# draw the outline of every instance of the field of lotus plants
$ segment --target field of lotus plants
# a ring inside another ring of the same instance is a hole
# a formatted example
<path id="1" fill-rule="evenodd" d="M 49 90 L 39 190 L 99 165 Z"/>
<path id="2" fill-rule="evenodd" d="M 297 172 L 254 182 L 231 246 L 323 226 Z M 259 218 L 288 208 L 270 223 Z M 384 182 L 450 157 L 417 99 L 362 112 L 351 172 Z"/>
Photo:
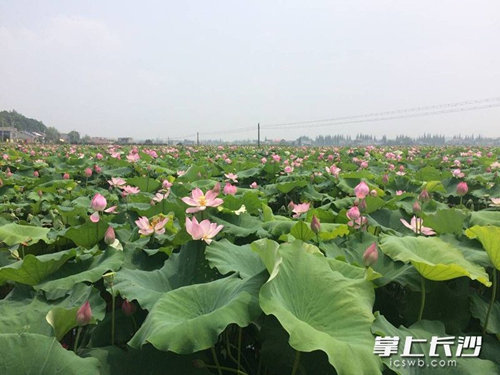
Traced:
<path id="1" fill-rule="evenodd" d="M 500 300 L 498 273 L 500 269 L 500 149 L 483 147 L 403 147 L 301 148 L 283 147 L 91 146 L 0 144 L 0 374 L 94 375 L 135 374 L 299 375 L 456 374 L 500 374 Z"/>

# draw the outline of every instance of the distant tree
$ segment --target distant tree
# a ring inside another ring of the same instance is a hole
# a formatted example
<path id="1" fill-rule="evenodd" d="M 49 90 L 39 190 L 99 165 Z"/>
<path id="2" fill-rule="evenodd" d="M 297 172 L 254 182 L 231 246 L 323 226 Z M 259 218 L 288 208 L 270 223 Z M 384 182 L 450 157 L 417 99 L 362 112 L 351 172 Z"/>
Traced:
<path id="1" fill-rule="evenodd" d="M 51 143 L 56 143 L 58 142 L 60 138 L 60 134 L 56 128 L 52 127 L 48 127 L 45 133 L 45 138 L 46 142 Z"/>
<path id="2" fill-rule="evenodd" d="M 81 143 L 85 144 L 89 144 L 91 141 L 91 137 L 88 135 L 84 135 L 82 139 L 81 137 Z"/>
<path id="3" fill-rule="evenodd" d="M 68 133 L 68 137 L 69 143 L 74 144 L 78 144 L 80 141 L 80 136 L 79 132 L 75 131 L 72 131 Z"/>
<path id="4" fill-rule="evenodd" d="M 146 139 L 144 142 L 144 144 L 150 145 L 154 143 L 153 142 L 151 139 Z"/>

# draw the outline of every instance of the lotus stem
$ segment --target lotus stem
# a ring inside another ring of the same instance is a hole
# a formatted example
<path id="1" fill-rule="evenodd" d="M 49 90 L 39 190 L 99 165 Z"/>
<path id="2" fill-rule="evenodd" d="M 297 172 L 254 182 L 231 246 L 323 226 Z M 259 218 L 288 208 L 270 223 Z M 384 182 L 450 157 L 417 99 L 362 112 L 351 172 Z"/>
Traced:
<path id="1" fill-rule="evenodd" d="M 485 335 L 488 324 L 489 319 L 492 308 L 496 299 L 497 283 L 497 273 L 496 269 L 493 269 L 492 293 L 490 301 L 487 312 L 483 329 L 482 334 Z"/>
<path id="2" fill-rule="evenodd" d="M 291 375 L 296 375 L 297 371 L 299 366 L 301 353 L 300 351 L 296 351 L 295 359 L 294 362 L 292 370 Z"/>
<path id="3" fill-rule="evenodd" d="M 237 369 L 240 370 L 241 354 L 241 350 L 242 332 L 242 328 L 238 326 L 238 345 L 237 362 Z"/>
<path id="4" fill-rule="evenodd" d="M 422 275 L 421 278 L 421 304 L 419 313 L 418 317 L 418 321 L 420 321 L 422 318 L 425 305 L 425 296 L 426 292 L 425 287 L 425 279 Z"/>
<path id="5" fill-rule="evenodd" d="M 211 350 L 212 354 L 215 365 L 215 366 L 217 369 L 219 375 L 222 375 L 222 370 L 219 362 L 217 356 L 216 352 L 214 347 L 212 345 Z"/>
<path id="6" fill-rule="evenodd" d="M 115 306 L 116 300 L 113 288 L 113 283 L 111 283 L 110 290 L 111 288 L 112 299 L 111 326 L 111 345 L 114 346 L 115 336 Z"/>
<path id="7" fill-rule="evenodd" d="M 76 354 L 77 350 L 79 341 L 82 329 L 81 325 L 77 330 L 77 334 L 75 340 L 74 347 L 74 351 Z"/>

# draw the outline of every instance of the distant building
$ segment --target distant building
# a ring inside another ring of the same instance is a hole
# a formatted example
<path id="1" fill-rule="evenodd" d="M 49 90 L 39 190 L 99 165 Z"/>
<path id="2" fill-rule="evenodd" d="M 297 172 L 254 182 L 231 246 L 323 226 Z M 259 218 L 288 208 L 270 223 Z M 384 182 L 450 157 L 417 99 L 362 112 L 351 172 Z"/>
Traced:
<path id="1" fill-rule="evenodd" d="M 42 139 L 44 135 L 39 133 L 25 131 L 17 129 L 13 127 L 0 127 L 0 140 L 4 142 L 9 141 L 9 142 L 16 141 L 22 141 L 30 143 L 33 142 L 38 141 Z"/>
<path id="2" fill-rule="evenodd" d="M 122 144 L 129 144 L 133 143 L 133 139 L 130 137 L 120 137 L 119 139 L 118 137 L 117 143 Z"/>
<path id="3" fill-rule="evenodd" d="M 90 143 L 95 144 L 112 144 L 113 142 L 113 141 L 107 138 L 101 137 L 91 137 L 90 139 Z"/>

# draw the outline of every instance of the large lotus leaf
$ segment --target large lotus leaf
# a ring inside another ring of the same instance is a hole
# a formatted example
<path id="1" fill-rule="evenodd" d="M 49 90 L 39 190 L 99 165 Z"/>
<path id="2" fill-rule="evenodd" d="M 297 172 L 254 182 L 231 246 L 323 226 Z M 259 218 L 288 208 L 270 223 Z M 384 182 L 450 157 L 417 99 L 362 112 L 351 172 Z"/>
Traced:
<path id="1" fill-rule="evenodd" d="M 229 324 L 236 324 L 243 328 L 260 315 L 257 293 L 264 280 L 262 274 L 245 280 L 234 277 L 222 279 L 207 283 L 192 285 L 176 289 L 163 295 L 153 307 L 143 324 L 128 344 L 136 349 L 149 342 L 159 350 L 170 351 L 180 354 L 192 353 L 209 348 L 217 342 L 218 336 Z"/>
<path id="2" fill-rule="evenodd" d="M 442 337 L 446 337 L 450 336 L 445 331 L 444 325 L 438 321 L 432 321 L 422 320 L 407 328 L 403 326 L 396 328 L 382 315 L 375 313 L 376 319 L 372 327 L 372 332 L 378 336 L 395 336 L 400 338 L 399 348 L 398 353 L 383 358 L 385 365 L 399 375 L 413 375 L 417 374 L 442 375 L 446 375 L 452 373 L 458 375 L 474 375 L 478 374 L 491 375 L 497 375 L 499 370 L 498 366 L 492 361 L 475 358 L 455 357 L 456 344 L 451 346 L 451 349 L 453 357 L 446 357 L 442 349 L 442 345 L 438 345 L 438 357 L 429 357 L 430 341 L 432 336 Z M 424 357 L 420 357 L 424 362 L 424 366 L 401 366 L 402 360 L 412 360 L 417 358 L 401 357 L 405 338 L 411 336 L 415 339 L 426 339 L 428 342 L 413 342 L 411 349 L 411 353 L 420 354 L 424 354 Z M 456 360 L 456 366 L 446 366 L 442 367 L 436 366 L 431 366 L 431 360 Z M 399 365 L 395 365 L 395 360 L 399 360 Z M 471 350 L 464 350 L 467 354 Z M 454 340 L 458 341 L 458 337 Z"/>
<path id="3" fill-rule="evenodd" d="M 69 295 L 59 299 L 50 301 L 45 298 L 41 293 L 36 293 L 26 287 L 17 286 L 5 299 L 0 300 L 0 332 L 5 333 L 19 333 L 23 332 L 38 333 L 49 336 L 53 334 L 53 329 L 45 319 L 48 312 L 52 309 L 57 308 L 68 309 L 80 307 L 84 302 L 88 300 L 91 306 L 94 317 L 98 320 L 103 320 L 105 313 L 105 302 L 100 296 L 99 291 L 93 287 L 82 284 L 78 284 L 70 291 Z"/>
<path id="4" fill-rule="evenodd" d="M 38 334 L 25 333 L 23 334 L 0 334 L 0 369 L 0 373 L 11 375 L 52 375 L 56 374 L 75 375 L 100 375 L 99 366 L 99 360 L 92 358 L 81 358 L 74 353 L 63 348 L 56 338 L 52 338 Z"/>
<path id="5" fill-rule="evenodd" d="M 13 281 L 29 285 L 35 285 L 57 270 L 71 258 L 75 257 L 76 253 L 76 249 L 72 249 L 51 254 L 36 256 L 29 254 L 24 257 L 24 259 L 4 267 L 0 267 L 0 284 L 1 284 L 7 281 Z"/>
<path id="6" fill-rule="evenodd" d="M 310 352 L 316 350 L 324 351 L 339 375 L 362 374 L 381 374 L 381 360 L 372 354 L 373 338 L 370 332 L 370 327 L 374 319 L 371 311 L 374 300 L 374 291 L 371 283 L 361 279 L 351 279 L 332 269 L 335 265 L 329 264 L 328 259 L 316 253 L 311 253 L 297 244 L 286 246 L 282 246 L 279 251 L 283 261 L 275 263 L 275 269 L 267 283 L 260 290 L 260 304 L 264 313 L 275 315 L 290 336 L 289 344 L 298 351 Z"/>
<path id="7" fill-rule="evenodd" d="M 459 277 L 466 276 L 472 279 L 480 282 L 487 286 L 491 285 L 486 271 L 481 267 L 465 259 L 462 253 L 450 244 L 436 237 L 414 237 L 406 236 L 402 237 L 390 236 L 384 236 L 381 241 L 380 248 L 384 253 L 395 260 L 402 261 L 406 263 L 411 262 L 421 275 L 428 279 L 437 281 L 453 279 Z"/>
<path id="8" fill-rule="evenodd" d="M 261 236 L 264 236 L 268 233 L 262 230 L 262 224 L 260 220 L 252 216 L 247 213 L 243 213 L 240 215 L 228 214 L 218 213 L 220 214 L 210 216 L 210 220 L 219 224 L 223 225 L 224 227 L 221 233 L 234 235 L 236 237 L 246 237 L 252 234 L 256 233 Z"/>
<path id="9" fill-rule="evenodd" d="M 438 233 L 450 233 L 461 234 L 463 230 L 463 223 L 467 216 L 463 211 L 455 209 L 440 209 L 434 214 L 423 215 L 423 218 L 425 225 L 430 227 Z"/>
<path id="10" fill-rule="evenodd" d="M 474 226 L 466 230 L 466 235 L 470 238 L 476 238 L 480 241 L 487 253 L 492 263 L 496 269 L 500 270 L 500 226 Z"/>
<path id="11" fill-rule="evenodd" d="M 132 186 L 138 187 L 142 192 L 153 192 L 157 190 L 161 187 L 161 183 L 158 181 L 152 178 L 144 177 L 134 177 L 132 178 L 127 178 L 127 183 Z"/>
<path id="12" fill-rule="evenodd" d="M 198 368 L 192 365 L 195 359 L 205 359 L 201 354 L 185 355 L 177 355 L 173 353 L 167 353 L 157 350 L 150 346 L 146 346 L 139 350 L 131 349 L 123 350 L 115 346 L 93 348 L 81 354 L 85 357 L 92 357 L 98 359 L 101 366 L 100 371 L 100 375 L 121 375 L 125 374 L 142 375 L 160 375 L 171 374 L 194 375 L 208 375 L 213 374 L 206 368 Z"/>
<path id="13" fill-rule="evenodd" d="M 33 244 L 41 240 L 47 243 L 51 243 L 47 236 L 50 230 L 49 228 L 35 227 L 37 226 L 22 225 L 14 223 L 10 223 L 0 226 L 0 242 L 4 242 L 7 246 L 11 246 L 17 244 L 25 243 L 29 245 Z"/>
<path id="14" fill-rule="evenodd" d="M 110 248 L 108 248 L 105 252 L 94 256 L 90 256 L 85 259 L 80 259 L 74 262 L 68 262 L 56 272 L 52 274 L 34 287 L 37 289 L 52 292 L 69 290 L 76 284 L 82 282 L 95 282 L 101 278 L 103 274 L 109 271 L 115 271 L 119 269 L 123 261 L 123 252 Z"/>
<path id="15" fill-rule="evenodd" d="M 480 320 L 482 326 L 484 327 L 485 320 L 489 306 L 489 301 L 485 301 L 483 298 L 476 294 L 472 294 L 471 297 L 471 315 Z M 500 334 L 500 302 L 496 301 L 494 302 L 488 321 L 488 326 L 486 330 L 489 333 Z"/>
<path id="16" fill-rule="evenodd" d="M 478 225 L 482 226 L 491 225 L 500 225 L 500 211 L 476 211 L 478 212 L 473 212 L 471 213 L 470 224 L 473 225 Z"/>
<path id="17" fill-rule="evenodd" d="M 78 246 L 86 248 L 90 248 L 96 244 L 104 238 L 104 235 L 109 226 L 108 223 L 110 218 L 102 214 L 99 223 L 94 223 L 89 220 L 89 221 L 82 225 L 77 226 L 73 226 L 67 230 L 63 236 L 71 240 Z"/>
<path id="18" fill-rule="evenodd" d="M 263 271 L 265 267 L 258 255 L 252 250 L 250 245 L 246 245 L 240 246 L 233 244 L 226 239 L 220 241 L 214 242 L 205 249 L 206 258 L 211 266 L 217 268 L 220 273 L 224 275 L 230 272 L 236 272 L 243 278 L 250 277 Z"/>
<path id="19" fill-rule="evenodd" d="M 290 231 L 290 234 L 294 236 L 296 239 L 304 241 L 308 241 L 316 236 L 315 235 L 314 233 L 306 223 L 302 221 L 297 221 Z"/>
<path id="20" fill-rule="evenodd" d="M 204 255 L 204 247 L 200 241 L 191 241 L 182 247 L 179 253 L 172 254 L 169 259 L 165 261 L 163 266 L 159 269 L 152 270 L 148 268 L 123 268 L 115 274 L 114 288 L 123 297 L 131 301 L 136 299 L 143 309 L 150 310 L 159 298 L 165 293 L 171 290 L 184 286 L 213 280 L 216 272 L 210 270 Z"/>

